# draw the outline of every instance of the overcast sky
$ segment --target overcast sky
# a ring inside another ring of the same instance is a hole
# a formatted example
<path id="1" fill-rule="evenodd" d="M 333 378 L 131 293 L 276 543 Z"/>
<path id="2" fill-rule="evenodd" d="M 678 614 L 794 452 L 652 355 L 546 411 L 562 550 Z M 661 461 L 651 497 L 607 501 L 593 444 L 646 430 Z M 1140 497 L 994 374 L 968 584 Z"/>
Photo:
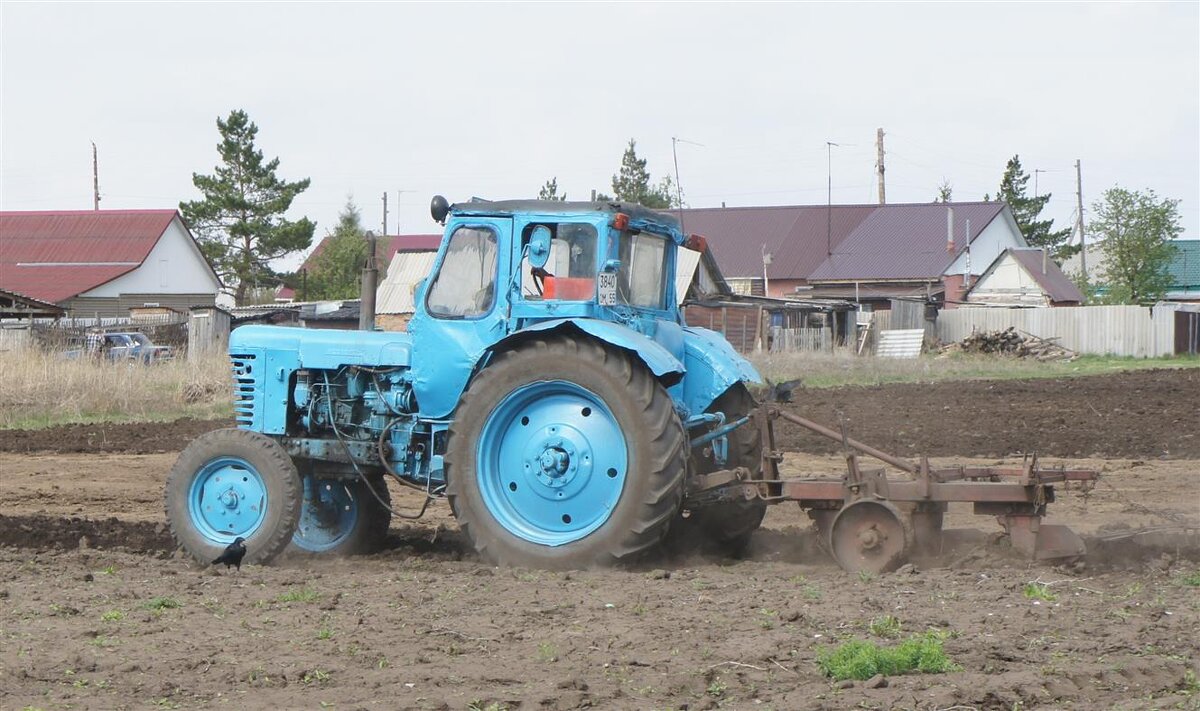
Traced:
<path id="1" fill-rule="evenodd" d="M 592 189 L 608 191 L 626 142 L 634 137 L 655 179 L 672 172 L 672 135 L 701 145 L 678 145 L 680 177 L 689 207 L 825 203 L 827 141 L 831 141 L 834 203 L 875 203 L 875 129 L 885 128 L 888 202 L 929 202 L 945 177 L 960 202 L 995 194 L 1006 160 L 1017 153 L 1028 172 L 1039 169 L 1038 190 L 1054 193 L 1047 212 L 1060 227 L 1071 224 L 1075 210 L 1075 159 L 1082 161 L 1085 214 L 1103 189 L 1116 185 L 1180 199 L 1186 237 L 1200 236 L 1200 3 L 978 4 L 294 4 L 270 3 L 153 4 L 20 4 L 5 0 L 0 8 L 0 208 L 7 210 L 91 209 L 91 140 L 99 146 L 101 208 L 170 208 L 199 196 L 191 182 L 192 172 L 211 173 L 217 161 L 217 118 L 241 107 L 259 127 L 259 148 L 281 159 L 280 177 L 313 179 L 289 216 L 315 219 L 319 238 L 351 194 L 369 227 L 381 224 L 381 194 L 389 192 L 389 233 L 436 233 L 427 205 L 435 192 L 452 199 L 532 197 L 552 175 L 571 199 L 586 199 Z"/>

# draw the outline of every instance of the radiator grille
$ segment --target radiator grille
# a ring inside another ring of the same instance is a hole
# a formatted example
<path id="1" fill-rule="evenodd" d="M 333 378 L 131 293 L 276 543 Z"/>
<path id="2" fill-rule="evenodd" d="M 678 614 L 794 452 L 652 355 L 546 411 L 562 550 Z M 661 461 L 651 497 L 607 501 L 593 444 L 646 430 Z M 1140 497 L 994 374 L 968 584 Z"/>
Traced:
<path id="1" fill-rule="evenodd" d="M 246 429 L 254 428 L 258 420 L 258 400 L 256 396 L 259 389 L 259 374 L 256 361 L 256 356 L 251 354 L 230 354 L 235 390 L 234 401 L 235 418 L 239 427 Z"/>

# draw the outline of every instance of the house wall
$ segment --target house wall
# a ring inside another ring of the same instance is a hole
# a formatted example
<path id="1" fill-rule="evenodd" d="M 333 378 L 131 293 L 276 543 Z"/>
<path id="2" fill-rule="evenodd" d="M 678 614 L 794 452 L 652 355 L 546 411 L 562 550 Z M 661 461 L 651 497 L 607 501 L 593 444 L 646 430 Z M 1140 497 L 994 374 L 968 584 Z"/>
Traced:
<path id="1" fill-rule="evenodd" d="M 969 303 L 1019 305 L 1025 306 L 1042 307 L 1051 305 L 1049 298 L 1034 278 L 1010 253 L 1004 256 L 991 272 L 980 278 L 967 297 Z"/>
<path id="2" fill-rule="evenodd" d="M 944 272 L 945 276 L 966 274 L 968 267 L 972 275 L 980 275 L 1008 248 L 1024 248 L 1028 246 L 1006 208 L 1000 212 L 979 234 L 971 244 L 969 249 L 962 252 L 958 256 Z"/>
<path id="3" fill-rule="evenodd" d="M 109 282 L 81 294 L 77 298 L 111 298 L 137 294 L 211 295 L 207 302 L 188 301 L 184 307 L 202 303 L 212 304 L 220 287 L 219 282 L 210 270 L 206 261 L 180 219 L 176 216 L 159 239 L 141 266 Z M 143 301 L 163 301 L 148 298 Z"/>
<path id="4" fill-rule="evenodd" d="M 406 314 L 377 314 L 375 321 L 376 327 L 384 331 L 407 331 L 408 324 L 412 317 L 411 313 Z"/>
<path id="5" fill-rule="evenodd" d="M 788 298 L 796 296 L 796 287 L 804 285 L 806 282 L 802 279 L 769 279 L 769 296 L 777 298 Z"/>

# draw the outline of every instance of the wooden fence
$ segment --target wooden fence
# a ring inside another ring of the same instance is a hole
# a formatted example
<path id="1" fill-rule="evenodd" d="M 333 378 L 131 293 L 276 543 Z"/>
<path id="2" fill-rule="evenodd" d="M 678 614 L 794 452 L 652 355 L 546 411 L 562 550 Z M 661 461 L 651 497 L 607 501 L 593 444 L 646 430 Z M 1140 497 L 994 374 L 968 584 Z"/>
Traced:
<path id="1" fill-rule="evenodd" d="M 1058 338 L 1057 343 L 1082 354 L 1110 355 L 1140 357 L 1158 357 L 1175 353 L 1175 312 L 1169 309 L 1132 306 L 1088 306 L 1069 308 L 1032 308 L 1028 309 L 962 308 L 941 311 L 937 320 L 937 337 L 945 343 L 958 341 L 976 331 L 1003 330 L 1010 327 L 1043 338 Z"/>

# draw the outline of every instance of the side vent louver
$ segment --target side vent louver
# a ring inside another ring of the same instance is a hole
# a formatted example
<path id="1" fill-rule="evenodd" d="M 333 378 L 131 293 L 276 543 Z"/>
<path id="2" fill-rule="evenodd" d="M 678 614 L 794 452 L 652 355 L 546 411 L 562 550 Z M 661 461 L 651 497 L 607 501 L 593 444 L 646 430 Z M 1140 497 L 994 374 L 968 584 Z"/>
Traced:
<path id="1" fill-rule="evenodd" d="M 238 426 L 244 429 L 252 429 L 257 422 L 257 407 L 256 392 L 258 388 L 258 374 L 255 364 L 256 356 L 249 354 L 231 354 L 230 356 L 235 384 L 235 400 L 234 404 L 235 418 Z"/>

